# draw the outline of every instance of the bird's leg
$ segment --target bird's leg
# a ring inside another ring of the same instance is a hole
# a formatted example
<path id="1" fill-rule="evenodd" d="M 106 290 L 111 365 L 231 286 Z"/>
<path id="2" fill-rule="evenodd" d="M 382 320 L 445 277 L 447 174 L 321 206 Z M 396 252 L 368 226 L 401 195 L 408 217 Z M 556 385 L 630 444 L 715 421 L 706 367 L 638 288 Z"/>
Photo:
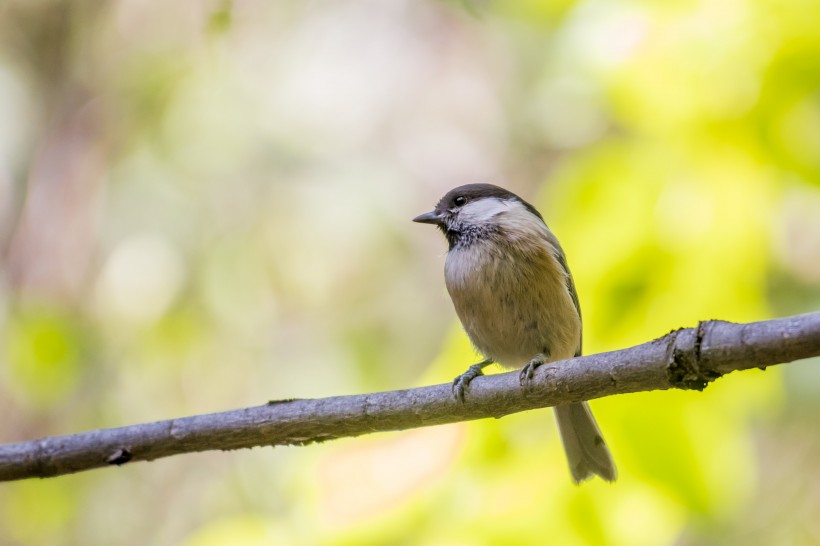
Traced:
<path id="1" fill-rule="evenodd" d="M 520 384 L 523 388 L 531 381 L 537 368 L 549 361 L 548 355 L 541 353 L 539 353 L 522 368 L 519 375 Z"/>
<path id="2" fill-rule="evenodd" d="M 470 382 L 477 377 L 483 375 L 482 369 L 494 362 L 488 359 L 470 366 L 463 374 L 456 377 L 453 381 L 452 388 L 452 392 L 455 399 L 463 403 L 465 391 L 467 389 Z"/>

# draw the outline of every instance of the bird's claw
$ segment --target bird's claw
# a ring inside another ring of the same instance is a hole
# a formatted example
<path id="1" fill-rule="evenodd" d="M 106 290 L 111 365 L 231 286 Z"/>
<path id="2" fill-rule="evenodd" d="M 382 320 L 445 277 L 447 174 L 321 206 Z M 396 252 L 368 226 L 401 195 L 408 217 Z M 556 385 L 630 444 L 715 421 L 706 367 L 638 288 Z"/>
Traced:
<path id="1" fill-rule="evenodd" d="M 545 359 L 541 357 L 536 357 L 527 363 L 521 370 L 519 374 L 519 382 L 522 387 L 526 387 L 532 379 L 537 368 L 545 363 Z"/>
<path id="2" fill-rule="evenodd" d="M 477 364 L 469 367 L 467 371 L 455 378 L 452 385 L 451 390 L 454 397 L 459 402 L 464 403 L 464 398 L 465 392 L 468 388 L 471 381 L 477 377 L 483 375 L 482 368 L 484 366 Z"/>

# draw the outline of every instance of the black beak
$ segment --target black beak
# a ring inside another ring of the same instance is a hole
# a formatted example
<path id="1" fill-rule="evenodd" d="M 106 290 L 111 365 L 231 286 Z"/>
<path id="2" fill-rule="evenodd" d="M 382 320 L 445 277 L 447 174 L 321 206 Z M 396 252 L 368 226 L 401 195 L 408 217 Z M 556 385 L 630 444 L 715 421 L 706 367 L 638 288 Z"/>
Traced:
<path id="1" fill-rule="evenodd" d="M 444 222 L 444 215 L 440 214 L 435 211 L 425 213 L 413 218 L 414 222 L 431 224 L 438 225 L 442 225 Z"/>

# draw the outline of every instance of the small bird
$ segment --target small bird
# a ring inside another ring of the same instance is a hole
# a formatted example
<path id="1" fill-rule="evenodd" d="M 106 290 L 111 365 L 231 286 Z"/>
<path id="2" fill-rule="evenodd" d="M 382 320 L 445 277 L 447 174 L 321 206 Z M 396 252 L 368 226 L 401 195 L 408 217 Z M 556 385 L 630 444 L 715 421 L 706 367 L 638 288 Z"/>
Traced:
<path id="1" fill-rule="evenodd" d="M 521 368 L 520 381 L 523 387 L 531 379 L 536 369 L 543 364 L 580 355 L 582 348 L 582 322 L 578 297 L 563 250 L 541 215 L 532 205 L 508 190 L 489 184 L 467 184 L 449 191 L 439 202 L 433 211 L 418 216 L 412 221 L 437 225 L 450 244 L 445 264 L 445 283 L 459 318 L 473 345 L 484 357 L 483 361 L 470 367 L 453 381 L 453 395 L 462 402 L 470 381 L 483 374 L 482 369 L 493 363 L 510 368 Z M 576 485 L 595 474 L 608 481 L 615 481 L 617 472 L 610 454 L 587 402 L 556 406 L 554 410 L 573 479 Z"/>

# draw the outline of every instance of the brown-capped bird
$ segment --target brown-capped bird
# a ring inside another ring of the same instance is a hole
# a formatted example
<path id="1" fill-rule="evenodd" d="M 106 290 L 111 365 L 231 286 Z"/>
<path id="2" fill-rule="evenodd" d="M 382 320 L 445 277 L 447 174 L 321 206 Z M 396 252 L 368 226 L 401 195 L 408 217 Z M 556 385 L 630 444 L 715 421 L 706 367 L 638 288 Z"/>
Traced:
<path id="1" fill-rule="evenodd" d="M 557 239 L 533 206 L 508 190 L 489 184 L 469 184 L 452 189 L 439 202 L 433 211 L 416 217 L 413 221 L 438 225 L 450 245 L 445 265 L 445 282 L 458 316 L 473 345 L 485 358 L 454 380 L 453 393 L 462 401 L 470 381 L 483 373 L 482 369 L 493 362 L 511 368 L 523 367 L 520 374 L 522 386 L 531 378 L 536 368 L 546 363 L 580 355 L 582 348 L 582 322 L 578 298 L 565 255 Z M 595 474 L 608 481 L 616 480 L 616 468 L 587 402 L 554 407 L 555 413 L 573 480 L 579 483 Z"/>

